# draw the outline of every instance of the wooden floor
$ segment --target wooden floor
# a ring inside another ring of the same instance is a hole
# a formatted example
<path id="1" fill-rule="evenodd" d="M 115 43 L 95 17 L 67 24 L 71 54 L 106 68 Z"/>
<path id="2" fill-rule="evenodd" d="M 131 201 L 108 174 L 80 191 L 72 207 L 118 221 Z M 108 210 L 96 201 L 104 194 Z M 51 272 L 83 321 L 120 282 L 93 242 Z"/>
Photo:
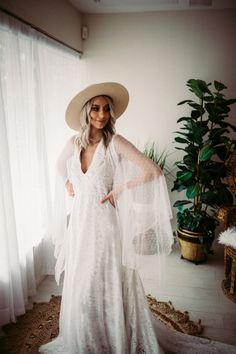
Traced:
<path id="1" fill-rule="evenodd" d="M 204 331 L 203 335 L 208 338 L 235 345 L 236 347 L 236 304 L 227 298 L 224 294 L 221 288 L 221 283 L 224 277 L 223 256 L 223 247 L 216 243 L 213 248 L 214 250 L 214 255 L 209 255 L 209 259 L 207 263 L 196 265 L 185 260 L 180 259 L 180 250 L 178 244 L 175 244 L 173 251 L 167 260 L 164 279 L 161 287 L 154 283 L 150 275 L 152 270 L 148 266 L 142 270 L 142 277 L 146 293 L 150 293 L 160 301 L 171 301 L 176 309 L 188 311 L 191 319 L 196 320 L 201 319 L 204 327 Z M 49 301 L 51 294 L 61 294 L 62 285 L 58 287 L 56 284 L 53 276 L 47 276 L 38 288 L 37 295 L 30 300 L 35 301 Z"/>

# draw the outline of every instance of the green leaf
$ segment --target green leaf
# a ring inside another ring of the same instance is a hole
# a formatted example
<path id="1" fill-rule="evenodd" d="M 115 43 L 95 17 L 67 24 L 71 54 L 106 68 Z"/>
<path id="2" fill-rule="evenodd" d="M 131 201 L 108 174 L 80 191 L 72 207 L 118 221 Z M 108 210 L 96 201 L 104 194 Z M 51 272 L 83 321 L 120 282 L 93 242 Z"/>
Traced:
<path id="1" fill-rule="evenodd" d="M 208 86 L 211 84 L 207 84 L 205 81 L 201 80 L 191 79 L 187 81 L 187 86 L 191 89 L 189 90 L 195 94 L 195 95 L 201 99 L 203 98 L 205 93 L 211 94 L 210 89 L 209 91 Z"/>
<path id="2" fill-rule="evenodd" d="M 189 107 L 190 106 L 196 110 L 200 111 L 200 112 L 204 113 L 204 110 L 202 106 L 194 102 L 193 103 L 189 103 Z"/>
<path id="3" fill-rule="evenodd" d="M 227 122 L 219 122 L 219 125 L 222 127 L 230 127 L 235 133 L 236 131 L 236 126 L 233 125 Z"/>
<path id="4" fill-rule="evenodd" d="M 208 161 L 207 166 L 204 166 L 202 169 L 201 174 L 204 176 L 205 173 L 210 175 L 212 180 L 212 181 L 216 181 L 220 178 L 225 177 L 225 171 L 226 171 L 224 162 L 214 161 L 210 160 L 212 161 Z M 200 167 L 201 169 L 201 166 Z"/>
<path id="5" fill-rule="evenodd" d="M 192 110 L 191 115 L 192 119 L 196 120 L 201 116 L 201 112 L 200 112 L 197 110 Z"/>
<path id="6" fill-rule="evenodd" d="M 183 180 L 181 181 L 186 181 L 190 179 L 193 175 L 193 172 L 189 171 L 178 171 L 176 175 L 178 179 Z"/>
<path id="7" fill-rule="evenodd" d="M 187 132 L 177 131 L 179 132 L 174 132 L 180 135 L 185 139 L 189 142 L 188 143 L 194 142 L 194 134 L 191 132 Z"/>
<path id="8" fill-rule="evenodd" d="M 179 150 L 186 151 L 185 148 L 175 147 L 175 149 Z"/>
<path id="9" fill-rule="evenodd" d="M 206 111 L 207 111 L 209 115 L 214 116 L 216 115 L 215 104 L 213 103 L 206 103 L 205 105 Z"/>
<path id="10" fill-rule="evenodd" d="M 228 186 L 223 184 L 217 188 L 217 200 L 216 204 L 219 206 L 226 205 L 232 205 L 233 203 L 233 197 L 231 193 L 228 189 Z"/>
<path id="11" fill-rule="evenodd" d="M 182 104 L 193 102 L 192 100 L 184 100 L 180 102 L 176 105 L 184 105 Z"/>
<path id="12" fill-rule="evenodd" d="M 178 179 L 174 181 L 174 184 L 171 190 L 172 191 L 177 190 L 179 192 L 185 189 L 186 189 L 185 185 L 183 185 L 183 183 L 179 180 Z"/>
<path id="13" fill-rule="evenodd" d="M 179 131 L 174 131 L 174 133 L 176 133 L 186 137 L 190 136 L 189 135 L 188 133 Z"/>
<path id="14" fill-rule="evenodd" d="M 188 117 L 182 117 L 178 119 L 177 122 L 178 123 L 182 121 L 192 121 L 192 118 Z"/>
<path id="15" fill-rule="evenodd" d="M 197 154 L 189 154 L 185 156 L 184 156 L 183 160 L 186 166 L 188 166 L 189 170 L 195 170 L 197 162 Z"/>
<path id="16" fill-rule="evenodd" d="M 216 145 L 217 146 L 227 142 L 230 138 L 228 136 L 222 135 L 225 133 L 229 133 L 229 130 L 225 128 L 218 129 L 218 128 L 214 130 L 214 133 L 213 130 L 209 136 L 209 141 L 211 141 L 211 145 L 214 149 Z"/>
<path id="17" fill-rule="evenodd" d="M 174 203 L 173 207 L 177 207 L 192 203 L 191 201 L 187 200 L 180 200 L 182 201 L 179 200 Z"/>
<path id="18" fill-rule="evenodd" d="M 202 143 L 204 135 L 209 131 L 208 127 L 202 122 L 203 123 L 193 123 L 192 125 L 192 129 L 194 138 L 193 139 L 198 145 Z"/>
<path id="19" fill-rule="evenodd" d="M 187 188 L 186 196 L 190 199 L 192 199 L 198 195 L 200 188 L 199 183 L 194 184 L 196 185 L 192 185 Z"/>
<path id="20" fill-rule="evenodd" d="M 177 189 L 178 192 L 181 192 L 186 189 L 186 186 L 184 185 L 180 185 Z"/>
<path id="21" fill-rule="evenodd" d="M 188 140 L 184 139 L 180 137 L 176 137 L 175 140 L 176 142 L 181 143 L 187 143 L 188 144 L 189 143 Z"/>
<path id="22" fill-rule="evenodd" d="M 214 96 L 212 95 L 210 96 L 204 96 L 204 101 L 208 102 L 212 102 L 214 100 Z"/>
<path id="23" fill-rule="evenodd" d="M 212 179 L 216 178 L 215 177 L 215 176 L 210 170 L 210 173 L 204 165 L 203 169 L 201 165 L 200 168 L 200 175 L 199 180 L 200 178 L 200 183 L 206 187 L 210 187 L 211 185 Z"/>
<path id="24" fill-rule="evenodd" d="M 236 103 L 236 99 L 230 99 L 226 100 L 227 105 L 230 105 Z"/>
<path id="25" fill-rule="evenodd" d="M 205 161 L 210 159 L 214 153 L 215 152 L 213 148 L 209 145 L 204 146 L 200 151 L 199 154 L 199 160 L 201 161 Z"/>
<path id="26" fill-rule="evenodd" d="M 226 144 L 232 140 L 229 137 L 225 136 L 215 136 L 212 140 L 211 138 L 212 147 L 214 147 L 218 145 L 225 144 Z"/>
<path id="27" fill-rule="evenodd" d="M 180 162 L 175 163 L 175 164 L 179 169 L 183 171 L 187 171 L 188 170 L 185 165 L 184 165 L 182 161 Z"/>
<path id="28" fill-rule="evenodd" d="M 228 88 L 223 84 L 217 81 L 214 81 L 214 85 L 216 90 L 218 91 L 222 91 L 223 90 Z"/>
<path id="29" fill-rule="evenodd" d="M 226 159 L 228 154 L 228 150 L 226 146 L 224 145 L 219 145 L 214 148 L 215 150 L 215 152 L 222 161 L 226 161 L 224 160 Z"/>
<path id="30" fill-rule="evenodd" d="M 217 193 L 215 191 L 211 190 L 207 191 L 207 192 L 202 194 L 202 199 L 203 203 L 210 205 L 214 205 L 215 203 L 215 201 Z"/>

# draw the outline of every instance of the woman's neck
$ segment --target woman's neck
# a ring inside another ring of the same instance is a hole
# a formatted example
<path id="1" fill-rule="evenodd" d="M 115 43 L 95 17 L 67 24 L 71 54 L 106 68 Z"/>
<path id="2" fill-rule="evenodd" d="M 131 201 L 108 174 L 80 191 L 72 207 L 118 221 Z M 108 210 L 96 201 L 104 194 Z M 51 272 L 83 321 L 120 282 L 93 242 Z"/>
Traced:
<path id="1" fill-rule="evenodd" d="M 103 135 L 101 130 L 90 129 L 90 133 L 89 140 L 91 144 L 96 144 L 102 139 Z"/>

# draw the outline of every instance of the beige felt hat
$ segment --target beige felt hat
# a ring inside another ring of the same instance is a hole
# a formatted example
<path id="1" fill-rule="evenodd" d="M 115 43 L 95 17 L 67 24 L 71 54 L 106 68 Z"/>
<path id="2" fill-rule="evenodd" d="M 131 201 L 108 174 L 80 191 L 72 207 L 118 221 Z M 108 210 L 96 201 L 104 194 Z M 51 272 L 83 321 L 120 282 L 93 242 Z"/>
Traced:
<path id="1" fill-rule="evenodd" d="M 122 85 L 118 83 L 114 82 L 103 82 L 105 83 L 94 84 L 86 88 L 77 94 L 70 102 L 66 110 L 66 114 L 65 114 L 67 125 L 68 123 L 69 127 L 75 130 L 78 130 L 80 126 L 80 114 L 84 106 L 88 101 L 94 97 L 100 96 L 102 95 L 109 96 L 113 101 L 115 117 L 118 118 L 123 114 L 127 107 L 129 100 L 129 94 L 126 88 Z"/>

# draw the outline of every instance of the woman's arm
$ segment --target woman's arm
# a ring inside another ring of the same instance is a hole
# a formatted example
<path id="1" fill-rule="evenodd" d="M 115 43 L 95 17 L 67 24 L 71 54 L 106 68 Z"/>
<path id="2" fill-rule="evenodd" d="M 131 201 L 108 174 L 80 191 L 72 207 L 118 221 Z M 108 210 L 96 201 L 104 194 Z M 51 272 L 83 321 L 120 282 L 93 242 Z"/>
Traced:
<path id="1" fill-rule="evenodd" d="M 109 200 L 112 205 L 114 205 L 114 194 L 115 192 L 116 198 L 121 194 L 123 190 L 133 188 L 147 182 L 157 179 L 161 176 L 163 176 L 163 173 L 159 166 L 158 166 L 137 149 L 137 148 L 123 137 L 117 134 L 114 138 L 114 147 L 116 152 L 120 157 L 125 159 L 133 163 L 133 164 L 139 171 L 136 176 L 127 181 L 125 184 L 117 187 L 101 200 L 101 204 Z"/>

